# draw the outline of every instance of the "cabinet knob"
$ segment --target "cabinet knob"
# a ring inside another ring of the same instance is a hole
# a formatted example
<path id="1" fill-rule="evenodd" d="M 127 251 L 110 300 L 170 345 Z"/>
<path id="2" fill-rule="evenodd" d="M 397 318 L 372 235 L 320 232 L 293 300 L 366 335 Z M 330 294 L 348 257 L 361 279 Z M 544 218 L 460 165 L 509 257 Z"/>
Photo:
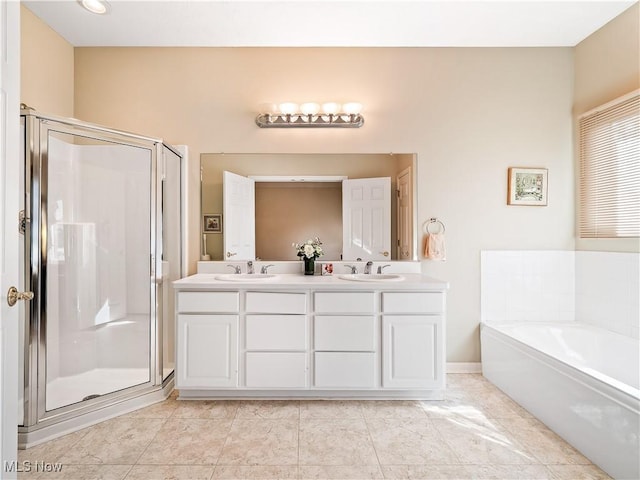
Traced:
<path id="1" fill-rule="evenodd" d="M 388 257 L 389 256 L 389 252 L 387 251 L 383 251 L 385 252 L 378 252 L 381 254 L 385 257 Z"/>
<path id="2" fill-rule="evenodd" d="M 238 253 L 234 252 L 227 252 L 226 254 L 227 258 L 234 256 Z"/>

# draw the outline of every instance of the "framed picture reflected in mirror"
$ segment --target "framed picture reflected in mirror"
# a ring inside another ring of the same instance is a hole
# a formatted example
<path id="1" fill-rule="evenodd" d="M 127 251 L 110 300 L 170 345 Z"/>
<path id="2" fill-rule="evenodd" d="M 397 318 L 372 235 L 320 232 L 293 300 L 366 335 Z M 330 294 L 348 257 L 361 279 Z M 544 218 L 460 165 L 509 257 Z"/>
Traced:
<path id="1" fill-rule="evenodd" d="M 222 233 L 222 214 L 203 214 L 203 233 Z"/>

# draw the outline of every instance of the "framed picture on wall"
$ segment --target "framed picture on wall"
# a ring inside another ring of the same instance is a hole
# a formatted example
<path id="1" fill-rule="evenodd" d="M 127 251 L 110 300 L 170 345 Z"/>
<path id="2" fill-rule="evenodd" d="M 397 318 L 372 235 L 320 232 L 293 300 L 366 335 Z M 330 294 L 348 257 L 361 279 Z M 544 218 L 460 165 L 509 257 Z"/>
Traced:
<path id="1" fill-rule="evenodd" d="M 543 168 L 526 168 L 510 167 L 508 170 L 508 205 L 543 206 L 547 206 L 548 174 L 548 170 Z"/>
<path id="2" fill-rule="evenodd" d="M 222 214 L 203 214 L 203 233 L 222 233 Z"/>

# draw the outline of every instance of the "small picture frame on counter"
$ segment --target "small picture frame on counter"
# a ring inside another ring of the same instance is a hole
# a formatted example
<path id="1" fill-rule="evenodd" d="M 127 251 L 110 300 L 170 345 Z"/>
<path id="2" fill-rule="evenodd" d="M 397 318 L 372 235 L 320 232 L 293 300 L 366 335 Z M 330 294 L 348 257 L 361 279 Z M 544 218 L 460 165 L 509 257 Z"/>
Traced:
<path id="1" fill-rule="evenodd" d="M 324 276 L 328 276 L 333 275 L 333 263 L 322 263 L 321 266 L 321 275 Z"/>

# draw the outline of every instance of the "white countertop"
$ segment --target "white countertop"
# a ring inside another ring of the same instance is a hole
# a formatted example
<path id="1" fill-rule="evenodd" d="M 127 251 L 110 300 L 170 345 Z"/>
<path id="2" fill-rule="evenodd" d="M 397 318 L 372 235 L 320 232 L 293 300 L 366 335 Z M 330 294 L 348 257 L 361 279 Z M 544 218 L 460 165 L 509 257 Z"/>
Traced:
<path id="1" fill-rule="evenodd" d="M 399 274 L 403 276 L 402 280 L 385 281 L 357 281 L 341 279 L 340 275 L 322 276 L 318 275 L 310 276 L 299 274 L 278 274 L 273 278 L 261 280 L 254 280 L 248 279 L 239 281 L 219 280 L 220 274 L 195 274 L 173 282 L 175 290 L 237 290 L 241 289 L 278 290 L 294 289 L 321 290 L 415 290 L 436 290 L 440 291 L 448 289 L 448 282 L 419 274 L 411 273 L 409 274 Z"/>

